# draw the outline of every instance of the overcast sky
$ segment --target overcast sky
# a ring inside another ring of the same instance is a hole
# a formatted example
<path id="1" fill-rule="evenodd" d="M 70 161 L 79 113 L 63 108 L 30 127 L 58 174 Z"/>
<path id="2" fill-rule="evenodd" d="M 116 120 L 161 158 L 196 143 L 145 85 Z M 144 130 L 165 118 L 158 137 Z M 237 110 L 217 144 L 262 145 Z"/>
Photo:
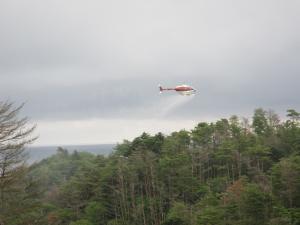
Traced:
<path id="1" fill-rule="evenodd" d="M 300 111 L 300 28 L 300 1 L 296 0 L 171 0 L 111 0 L 107 1 L 95 0 L 1 0 L 0 8 L 0 101 L 27 102 L 22 114 L 30 117 L 31 121 L 38 124 L 37 132 L 40 136 L 37 145 L 85 144 L 112 143 L 135 137 L 144 131 L 155 133 L 161 131 L 165 133 L 183 128 L 191 130 L 199 121 L 210 121 L 235 114 L 251 117 L 253 110 L 258 107 L 273 109 L 283 116 L 286 109 L 293 108 Z M 184 83 L 192 85 L 199 91 L 195 97 L 186 97 L 171 93 L 158 94 L 157 84 L 169 87 Z"/>

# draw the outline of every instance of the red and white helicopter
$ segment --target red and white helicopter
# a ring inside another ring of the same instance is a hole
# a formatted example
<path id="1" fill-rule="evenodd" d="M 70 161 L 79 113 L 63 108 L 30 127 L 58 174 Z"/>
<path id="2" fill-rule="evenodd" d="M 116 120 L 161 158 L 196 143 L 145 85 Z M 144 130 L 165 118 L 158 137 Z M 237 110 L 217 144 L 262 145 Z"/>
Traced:
<path id="1" fill-rule="evenodd" d="M 163 91 L 168 91 L 172 90 L 177 92 L 178 93 L 182 95 L 187 95 L 185 96 L 194 95 L 196 93 L 196 89 L 195 89 L 192 87 L 188 85 L 183 84 L 183 85 L 176 86 L 175 88 L 164 88 L 160 85 L 159 84 L 159 88 L 161 94 Z"/>

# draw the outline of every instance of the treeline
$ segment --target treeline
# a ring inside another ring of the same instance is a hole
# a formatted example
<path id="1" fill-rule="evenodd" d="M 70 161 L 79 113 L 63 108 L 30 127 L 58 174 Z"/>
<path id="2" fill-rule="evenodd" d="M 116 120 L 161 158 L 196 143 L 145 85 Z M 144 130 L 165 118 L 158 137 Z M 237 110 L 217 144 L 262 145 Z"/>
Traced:
<path id="1" fill-rule="evenodd" d="M 236 116 L 211 123 L 202 122 L 190 131 L 183 130 L 167 135 L 159 133 L 153 136 L 145 133 L 131 141 L 125 141 L 118 145 L 109 157 L 97 156 L 87 153 L 75 152 L 71 154 L 65 149 L 59 148 L 57 154 L 28 168 L 21 182 L 24 188 L 15 195 L 18 200 L 2 207 L 3 214 L 0 218 L 3 225 L 35 224 L 40 225 L 169 225 L 293 225 L 300 224 L 300 114 L 294 110 L 288 110 L 287 121 L 280 121 L 278 116 L 272 111 L 256 109 L 250 123 L 247 119 L 241 119 Z"/>

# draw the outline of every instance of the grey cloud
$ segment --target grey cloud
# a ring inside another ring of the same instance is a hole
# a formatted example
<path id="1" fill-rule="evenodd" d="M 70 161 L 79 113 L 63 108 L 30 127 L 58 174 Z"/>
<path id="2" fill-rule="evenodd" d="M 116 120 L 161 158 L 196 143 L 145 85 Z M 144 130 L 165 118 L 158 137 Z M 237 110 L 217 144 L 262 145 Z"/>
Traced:
<path id="1" fill-rule="evenodd" d="M 89 84 L 66 86 L 62 85 L 30 90 L 16 90 L 10 94 L 10 99 L 21 101 L 27 101 L 24 113 L 35 119 L 49 120 L 83 119 L 90 118 L 152 118 L 159 117 L 164 110 L 177 102 L 181 98 L 187 98 L 173 93 L 164 93 L 161 95 L 158 93 L 157 80 L 136 78 L 132 79 L 113 81 L 108 80 Z M 177 118 L 200 119 L 207 116 L 220 117 L 229 116 L 234 113 L 238 113 L 242 114 L 251 112 L 255 107 L 264 107 L 282 111 L 290 107 L 300 106 L 300 101 L 298 97 L 298 85 L 295 79 L 275 78 L 271 77 L 253 77 L 253 79 L 243 82 L 240 80 L 231 80 L 220 82 L 213 79 L 207 79 L 203 80 L 196 77 L 191 78 L 191 82 L 197 88 L 198 93 L 194 98 L 164 115 L 165 118 Z M 176 85 L 176 80 L 173 79 L 163 84 Z M 2 89 L 2 95 L 5 96 Z"/>
<path id="2" fill-rule="evenodd" d="M 282 113 L 287 108 L 299 108 L 300 59 L 299 2 L 295 0 L 287 1 L 194 1 L 81 1 L 63 1 L 12 0 L 0 2 L 0 78 L 0 93 L 3 99 L 10 99 L 18 102 L 27 101 L 24 113 L 35 119 L 44 120 L 57 120 L 91 118 L 148 118 L 159 116 L 164 107 L 170 107 L 177 100 L 167 93 L 162 96 L 157 93 L 157 84 L 172 86 L 183 83 L 191 84 L 198 89 L 198 94 L 190 101 L 184 103 L 163 116 L 168 117 L 190 118 L 221 117 L 236 113 L 248 113 L 256 107 L 272 108 Z"/>

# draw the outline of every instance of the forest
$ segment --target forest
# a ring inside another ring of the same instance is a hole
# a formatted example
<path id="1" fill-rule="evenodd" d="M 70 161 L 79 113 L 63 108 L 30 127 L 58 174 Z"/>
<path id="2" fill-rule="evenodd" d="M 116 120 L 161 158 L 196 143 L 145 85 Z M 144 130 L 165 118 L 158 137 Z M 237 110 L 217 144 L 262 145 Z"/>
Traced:
<path id="1" fill-rule="evenodd" d="M 58 148 L 56 154 L 33 165 L 26 164 L 26 146 L 34 141 L 35 137 L 29 137 L 34 127 L 27 127 L 26 119 L 18 118 L 18 109 L 9 104 L 3 104 L 0 113 L 0 225 L 256 225 L 300 225 L 300 113 L 292 109 L 287 110 L 287 119 L 281 120 L 273 110 L 255 109 L 251 119 L 236 116 L 211 122 L 199 122 L 193 129 L 176 131 L 168 135 L 160 133 L 153 135 L 143 133 L 131 141 L 125 140 L 117 145 L 112 153 L 107 157 L 76 151 L 70 154 L 67 149 Z"/>

